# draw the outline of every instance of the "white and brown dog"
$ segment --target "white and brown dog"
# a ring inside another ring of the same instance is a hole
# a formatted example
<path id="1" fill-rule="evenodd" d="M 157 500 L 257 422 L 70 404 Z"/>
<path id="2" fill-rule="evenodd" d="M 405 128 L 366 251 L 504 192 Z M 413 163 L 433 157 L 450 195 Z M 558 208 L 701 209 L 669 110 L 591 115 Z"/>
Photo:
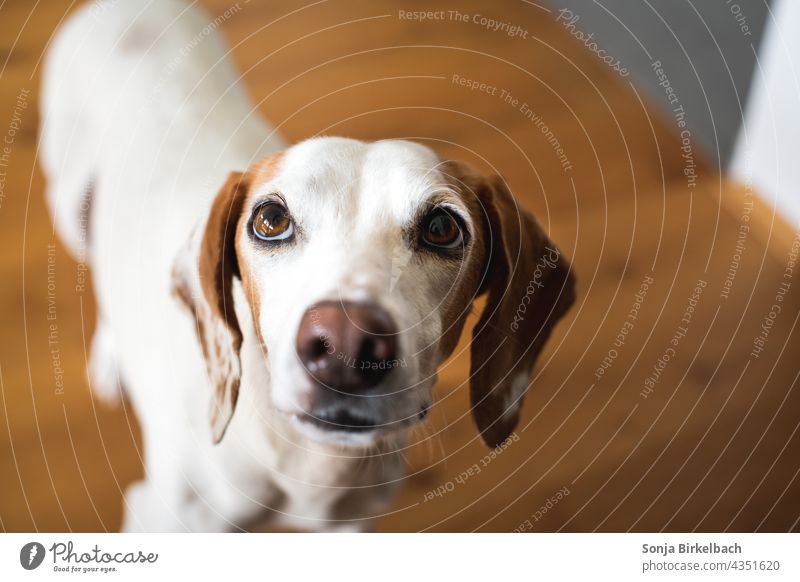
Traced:
<path id="1" fill-rule="evenodd" d="M 98 307 L 98 322 L 91 349 L 89 376 L 96 393 L 113 398 L 123 387 L 142 423 L 146 479 L 127 490 L 125 530 L 233 530 L 268 527 L 338 530 L 365 530 L 387 507 L 404 471 L 401 450 L 410 427 L 423 420 L 431 406 L 437 367 L 454 349 L 475 297 L 488 292 L 487 305 L 472 334 L 470 386 L 474 418 L 487 445 L 499 445 L 514 429 L 533 365 L 553 327 L 573 302 L 574 285 L 569 266 L 529 213 L 519 208 L 501 179 L 481 177 L 459 163 L 442 161 L 430 148 L 406 141 L 363 142 L 335 137 L 314 138 L 290 147 L 257 114 L 214 31 L 221 21 L 175 0 L 95 3 L 78 11 L 57 33 L 47 58 L 42 99 L 41 160 L 48 182 L 48 197 L 57 231 L 78 258 L 91 266 Z"/>

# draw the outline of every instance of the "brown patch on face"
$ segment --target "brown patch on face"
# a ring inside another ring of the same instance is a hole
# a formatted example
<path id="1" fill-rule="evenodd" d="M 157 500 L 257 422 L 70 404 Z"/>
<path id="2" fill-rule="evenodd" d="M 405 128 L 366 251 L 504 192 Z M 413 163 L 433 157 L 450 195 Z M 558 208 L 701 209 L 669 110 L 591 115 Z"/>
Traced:
<path id="1" fill-rule="evenodd" d="M 273 179 L 277 173 L 284 156 L 283 152 L 279 152 L 265 157 L 250 167 L 248 173 L 251 177 L 251 190 L 257 190 L 265 183 Z"/>
<path id="2" fill-rule="evenodd" d="M 246 234 L 244 230 L 237 225 L 236 232 L 236 253 L 239 258 L 239 274 L 241 278 L 244 292 L 250 306 L 259 340 L 263 351 L 267 352 L 260 325 L 261 299 L 251 268 L 247 261 L 241 260 L 242 252 L 243 238 Z M 243 203 L 243 208 L 249 208 L 250 196 L 262 185 L 274 178 L 278 171 L 284 153 L 277 153 L 264 158 L 251 167 L 248 171 L 250 178 L 249 190 Z M 241 216 L 240 221 L 247 221 L 248 216 Z"/>

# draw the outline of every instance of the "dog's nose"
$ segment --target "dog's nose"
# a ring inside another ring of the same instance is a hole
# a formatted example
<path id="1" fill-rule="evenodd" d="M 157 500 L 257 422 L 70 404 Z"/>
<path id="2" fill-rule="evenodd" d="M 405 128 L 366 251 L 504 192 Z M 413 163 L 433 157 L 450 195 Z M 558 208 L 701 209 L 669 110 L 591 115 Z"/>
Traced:
<path id="1" fill-rule="evenodd" d="M 327 301 L 316 304 L 306 311 L 300 323 L 296 342 L 297 352 L 309 375 L 316 381 L 338 391 L 349 393 L 359 393 L 376 386 L 397 366 L 397 329 L 391 317 L 384 309 L 373 303 Z"/>

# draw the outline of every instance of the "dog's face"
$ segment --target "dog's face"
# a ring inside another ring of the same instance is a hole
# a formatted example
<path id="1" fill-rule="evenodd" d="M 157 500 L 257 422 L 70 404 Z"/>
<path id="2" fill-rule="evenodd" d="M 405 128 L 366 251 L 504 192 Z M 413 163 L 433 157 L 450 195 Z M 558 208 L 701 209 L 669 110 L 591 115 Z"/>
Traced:
<path id="1" fill-rule="evenodd" d="M 305 142 L 255 168 L 239 222 L 236 246 L 243 286 L 251 305 L 259 305 L 254 315 L 270 368 L 273 406 L 294 418 L 299 429 L 314 437 L 358 444 L 414 423 L 426 415 L 431 403 L 442 332 L 453 321 L 444 321 L 443 312 L 465 313 L 475 289 L 462 298 L 464 288 L 475 287 L 476 269 L 469 268 L 473 260 L 475 229 L 469 208 L 436 168 L 440 163 L 429 149 L 409 142 L 386 141 L 369 145 L 345 139 L 324 139 Z"/>
<path id="2" fill-rule="evenodd" d="M 362 447 L 423 420 L 431 406 L 437 366 L 453 351 L 475 297 L 488 290 L 488 305 L 473 334 L 471 376 L 473 412 L 486 442 L 496 446 L 513 430 L 532 365 L 551 329 L 573 300 L 573 284 L 568 265 L 531 217 L 517 206 L 500 180 L 483 179 L 461 165 L 440 160 L 429 148 L 406 141 L 383 141 L 370 144 L 338 138 L 309 140 L 259 162 L 242 174 L 233 174 L 216 198 L 197 243 L 196 262 L 202 300 L 191 303 L 215 392 L 211 413 L 214 438 L 220 440 L 235 408 L 241 370 L 239 354 L 243 338 L 233 306 L 232 281 L 239 277 L 270 374 L 271 405 L 291 418 L 298 430 L 314 439 Z"/>

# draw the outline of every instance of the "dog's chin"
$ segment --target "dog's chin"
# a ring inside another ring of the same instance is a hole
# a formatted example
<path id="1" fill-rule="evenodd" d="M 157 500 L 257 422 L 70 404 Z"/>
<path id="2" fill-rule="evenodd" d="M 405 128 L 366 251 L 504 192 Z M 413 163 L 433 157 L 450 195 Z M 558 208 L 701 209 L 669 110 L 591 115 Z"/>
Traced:
<path id="1" fill-rule="evenodd" d="M 408 429 L 412 423 L 408 421 L 398 421 L 390 423 L 383 423 L 377 420 L 340 410 L 334 414 L 326 411 L 291 414 L 291 422 L 294 428 L 302 435 L 316 442 L 343 448 L 351 448 L 360 449 L 373 447 L 383 441 Z"/>

